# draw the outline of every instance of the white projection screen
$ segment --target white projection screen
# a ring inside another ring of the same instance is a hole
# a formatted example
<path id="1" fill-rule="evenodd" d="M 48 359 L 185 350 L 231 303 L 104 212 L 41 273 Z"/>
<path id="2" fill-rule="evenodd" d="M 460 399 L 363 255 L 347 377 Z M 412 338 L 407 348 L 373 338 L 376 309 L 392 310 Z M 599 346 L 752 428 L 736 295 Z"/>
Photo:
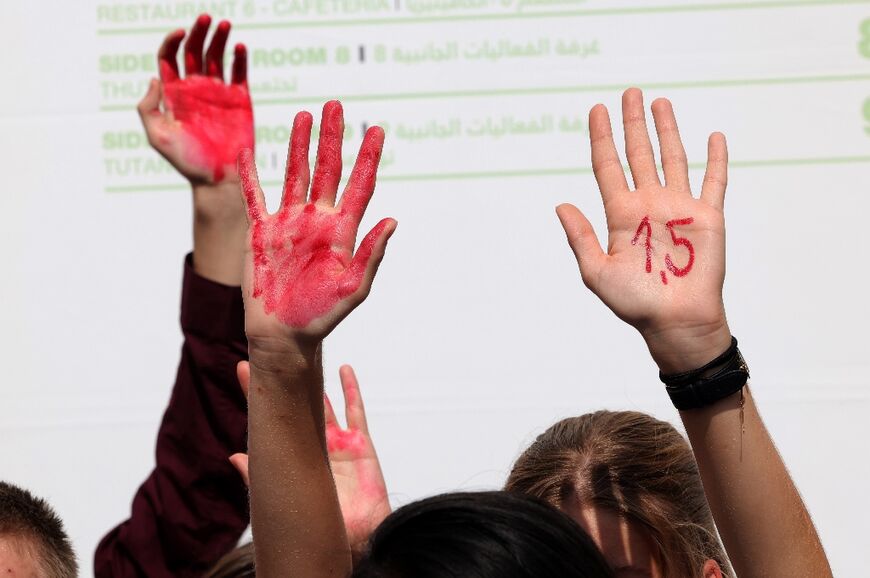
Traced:
<path id="1" fill-rule="evenodd" d="M 343 100 L 348 128 L 344 165 L 353 160 L 364 126 L 380 123 L 388 136 L 378 188 L 361 227 L 366 230 L 385 215 L 400 221 L 369 299 L 328 338 L 325 348 L 327 390 L 340 399 L 337 367 L 348 362 L 357 369 L 394 506 L 446 490 L 500 488 L 512 462 L 535 435 L 559 418 L 601 408 L 640 410 L 678 422 L 642 340 L 584 288 L 553 210 L 568 200 L 584 209 L 604 236 L 604 216 L 590 164 L 586 114 L 595 103 L 604 102 L 618 118 L 621 91 L 631 85 L 673 100 L 692 167 L 692 186 L 700 186 L 709 132 L 727 133 L 732 161 L 726 206 L 728 267 L 724 298 L 731 326 L 752 369 L 754 391 L 763 416 L 812 513 L 837 576 L 865 576 L 870 560 L 866 534 L 870 387 L 868 243 L 870 196 L 870 1 L 602 0 L 300 0 L 4 2 L 0 6 L 3 88 L 0 92 L 2 307 L 0 427 L 0 476 L 48 499 L 65 519 L 87 576 L 99 537 L 127 516 L 133 494 L 152 467 L 157 427 L 174 381 L 181 340 L 178 320 L 183 256 L 192 248 L 190 187 L 148 146 L 134 107 L 156 71 L 156 51 L 168 30 L 190 26 L 201 11 L 234 22 L 230 41 L 247 43 L 257 131 L 257 158 L 271 208 L 277 204 L 290 124 L 297 110 L 318 111 L 327 99 Z"/>

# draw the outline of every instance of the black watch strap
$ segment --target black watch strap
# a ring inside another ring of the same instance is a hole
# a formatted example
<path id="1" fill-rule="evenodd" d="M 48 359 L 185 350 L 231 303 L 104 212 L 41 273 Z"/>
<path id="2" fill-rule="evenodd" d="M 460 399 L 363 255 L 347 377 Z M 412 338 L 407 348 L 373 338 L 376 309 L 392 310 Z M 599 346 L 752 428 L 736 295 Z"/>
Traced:
<path id="1" fill-rule="evenodd" d="M 665 375 L 660 373 L 660 377 L 675 407 L 679 410 L 690 410 L 709 406 L 741 390 L 747 382 L 749 377 L 748 367 L 737 346 L 737 339 L 732 336 L 732 342 L 727 351 L 703 367 L 685 373 Z"/>

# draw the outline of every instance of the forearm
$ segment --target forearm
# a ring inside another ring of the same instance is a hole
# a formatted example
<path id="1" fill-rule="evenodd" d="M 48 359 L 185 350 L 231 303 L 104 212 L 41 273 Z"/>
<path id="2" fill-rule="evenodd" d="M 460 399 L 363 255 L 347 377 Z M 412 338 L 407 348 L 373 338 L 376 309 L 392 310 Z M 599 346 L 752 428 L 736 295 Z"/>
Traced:
<path id="1" fill-rule="evenodd" d="M 271 343 L 250 345 L 251 381 L 249 393 L 249 445 L 252 529 L 255 539 L 258 577 L 287 576 L 290 568 L 295 577 L 345 577 L 351 572 L 350 554 L 336 491 L 329 468 L 324 431 L 323 380 L 319 344 L 304 346 Z"/>
<path id="2" fill-rule="evenodd" d="M 240 195 L 238 182 L 231 181 L 215 185 L 196 184 L 192 186 L 193 204 L 193 240 L 194 266 L 197 273 L 210 280 L 226 285 L 237 286 L 241 284 L 247 228 L 243 202 Z"/>
<path id="3" fill-rule="evenodd" d="M 769 578 L 823 577 L 831 575 L 831 570 L 807 510 L 758 412 L 748 385 L 742 393 L 735 394 L 709 407 L 680 413 L 696 457 L 711 510 L 735 571 L 740 578 L 764 577 Z"/>
<path id="4" fill-rule="evenodd" d="M 235 377 L 235 364 L 247 356 L 241 291 L 237 288 L 220 285 L 195 275 L 189 259 L 185 265 L 181 309 L 181 324 L 185 339 L 175 385 L 158 434 L 155 468 L 134 496 L 130 518 L 109 533 L 98 547 L 94 566 L 96 576 L 197 576 L 233 547 L 248 524 L 247 494 L 236 473 L 226 459 L 229 454 L 246 450 L 247 413 L 246 402 Z"/>

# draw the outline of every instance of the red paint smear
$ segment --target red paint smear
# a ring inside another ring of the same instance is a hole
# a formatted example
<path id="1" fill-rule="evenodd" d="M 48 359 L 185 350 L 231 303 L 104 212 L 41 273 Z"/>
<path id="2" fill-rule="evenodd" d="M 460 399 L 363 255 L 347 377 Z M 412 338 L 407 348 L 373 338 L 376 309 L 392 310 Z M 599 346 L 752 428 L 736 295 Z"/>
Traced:
<path id="1" fill-rule="evenodd" d="M 661 279 L 663 284 L 667 285 L 667 283 L 668 283 L 666 274 L 664 270 L 661 270 L 660 273 Z"/>
<path id="2" fill-rule="evenodd" d="M 284 210 L 275 217 L 257 221 L 252 226 L 252 244 L 255 279 L 253 297 L 264 299 L 264 308 L 267 313 L 274 313 L 287 325 L 302 328 L 334 308 L 337 303 L 356 292 L 361 284 L 376 242 L 391 221 L 387 219 L 381 221 L 364 239 L 353 257 L 342 245 L 340 239 L 347 234 L 350 223 L 339 214 L 316 211 L 315 206 L 310 204 L 301 209 Z"/>
<path id="3" fill-rule="evenodd" d="M 652 249 L 651 242 L 651 227 L 648 216 L 645 216 L 642 220 L 638 228 L 634 237 L 631 241 L 632 245 L 636 245 L 643 230 L 646 230 L 645 248 L 646 252 L 646 261 L 645 268 L 647 273 L 650 273 L 652 269 L 651 264 Z"/>
<path id="4" fill-rule="evenodd" d="M 238 154 L 241 149 L 254 147 L 253 114 L 247 84 L 226 84 L 217 78 L 198 75 L 194 75 L 182 80 L 172 80 L 164 83 L 164 99 L 166 108 L 183 127 L 185 159 L 187 163 L 211 169 L 214 182 L 222 182 L 228 169 L 232 172 Z"/>
<path id="5" fill-rule="evenodd" d="M 340 452 L 348 452 L 354 457 L 362 457 L 366 452 L 368 445 L 365 435 L 358 430 L 353 429 L 343 430 L 339 427 L 335 425 L 326 425 L 326 434 L 327 448 L 329 453 Z"/>
<path id="6" fill-rule="evenodd" d="M 670 232 L 674 246 L 684 246 L 688 249 L 689 255 L 689 259 L 687 265 L 682 268 L 677 267 L 672 260 L 670 254 L 666 254 L 665 259 L 665 264 L 669 271 L 677 277 L 682 277 L 689 273 L 693 266 L 695 257 L 693 246 L 689 240 L 685 238 L 677 236 L 674 230 L 674 226 L 690 225 L 694 221 L 692 217 L 678 219 L 668 221 L 666 225 Z"/>

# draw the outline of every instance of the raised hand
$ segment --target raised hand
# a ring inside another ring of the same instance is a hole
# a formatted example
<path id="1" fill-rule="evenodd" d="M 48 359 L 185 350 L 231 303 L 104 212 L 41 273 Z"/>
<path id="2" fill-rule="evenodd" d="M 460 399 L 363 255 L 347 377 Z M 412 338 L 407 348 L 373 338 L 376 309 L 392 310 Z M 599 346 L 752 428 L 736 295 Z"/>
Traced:
<path id="1" fill-rule="evenodd" d="M 346 188 L 337 206 L 335 200 L 342 169 L 341 149 L 344 127 L 341 103 L 332 100 L 324 106 L 315 168 L 309 197 L 309 166 L 308 157 L 312 118 L 308 112 L 297 113 L 292 130 L 281 206 L 274 215 L 268 214 L 258 179 L 252 151 L 244 149 L 239 158 L 242 187 L 248 210 L 250 245 L 243 285 L 246 302 L 246 329 L 249 339 L 284 337 L 322 339 L 355 307 L 367 296 L 389 239 L 398 224 L 392 219 L 382 219 L 364 238 L 354 254 L 354 248 L 358 227 L 375 187 L 376 174 L 385 135 L 380 127 L 372 127 L 366 133 Z"/>
<path id="2" fill-rule="evenodd" d="M 184 176 L 194 184 L 215 184 L 227 181 L 237 181 L 236 160 L 240 150 L 254 148 L 253 114 L 247 82 L 246 48 L 242 43 L 235 46 L 231 84 L 224 81 L 224 52 L 231 25 L 227 20 L 220 21 L 204 56 L 203 52 L 211 18 L 204 13 L 196 21 L 184 45 L 184 79 L 179 70 L 176 55 L 185 34 L 183 29 L 176 30 L 165 38 L 158 55 L 161 81 L 153 80 L 138 109 L 150 143 L 162 155 Z"/>
<path id="3" fill-rule="evenodd" d="M 722 298 L 725 269 L 724 197 L 727 180 L 727 149 L 724 136 L 717 132 L 709 138 L 707 170 L 699 199 L 690 191 L 687 160 L 670 101 L 658 99 L 651 105 L 659 140 L 665 185 L 661 184 L 645 119 L 642 93 L 632 88 L 623 94 L 623 117 L 627 158 L 636 189 L 631 191 L 614 144 L 608 110 L 601 104 L 593 108 L 589 116 L 593 169 L 603 199 L 609 235 L 607 252 L 603 251 L 588 219 L 574 205 L 562 204 L 556 210 L 577 258 L 584 283 L 619 317 L 639 330 L 646 340 L 653 355 L 663 371 L 672 372 L 701 366 L 726 350 L 730 342 Z M 665 350 L 682 352 L 680 360 L 665 354 Z"/>
<path id="4" fill-rule="evenodd" d="M 350 545 L 354 551 L 361 551 L 372 532 L 391 512 L 386 487 L 378 458 L 368 430 L 366 415 L 357 379 L 351 366 L 345 364 L 339 370 L 344 397 L 347 428 L 342 428 L 328 399 L 325 395 L 325 431 L 329 460 Z M 232 455 L 229 459 L 238 470 L 245 483 L 249 485 L 248 466 L 248 455 L 241 453 Z M 237 369 L 240 385 L 247 396 L 250 381 L 250 368 L 248 362 L 242 360 Z"/>
<path id="5" fill-rule="evenodd" d="M 362 549 L 373 531 L 391 512 L 383 475 L 368 428 L 365 411 L 356 376 L 349 364 L 340 367 L 340 375 L 345 404 L 346 428 L 342 428 L 337 419 L 329 399 L 325 397 L 326 438 L 330 464 L 348 537 L 352 550 L 357 551 Z"/>

